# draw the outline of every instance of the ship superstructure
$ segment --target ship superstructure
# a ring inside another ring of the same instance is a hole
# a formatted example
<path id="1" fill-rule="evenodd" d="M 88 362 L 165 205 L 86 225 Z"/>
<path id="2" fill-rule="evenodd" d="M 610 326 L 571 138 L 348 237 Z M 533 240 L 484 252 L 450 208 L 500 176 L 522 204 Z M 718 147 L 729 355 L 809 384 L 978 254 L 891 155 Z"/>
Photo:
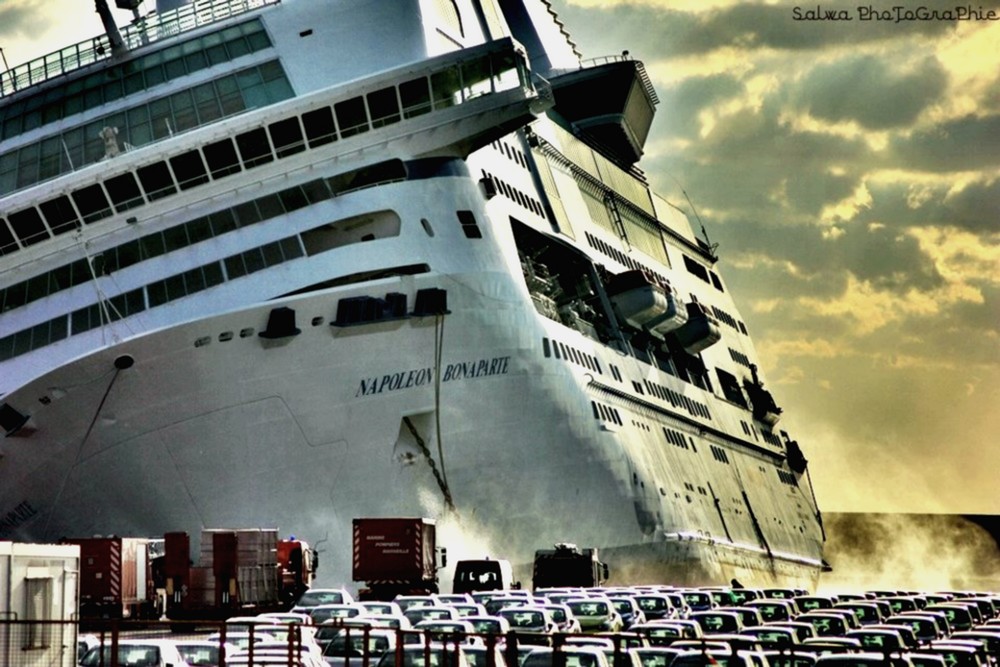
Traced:
<path id="1" fill-rule="evenodd" d="M 638 163 L 658 100 L 641 62 L 626 55 L 584 62 L 547 2 L 539 0 L 370 1 L 206 0 L 139 16 L 133 24 L 0 75 L 0 424 L 0 536 L 36 539 L 91 533 L 146 535 L 224 525 L 285 525 L 313 544 L 350 544 L 352 517 L 385 515 L 450 516 L 503 544 L 513 562 L 525 567 L 535 549 L 568 539 L 600 548 L 621 581 L 781 581 L 812 585 L 822 565 L 822 526 L 800 448 L 777 426 L 781 412 L 763 381 L 751 339 L 716 265 L 715 248 L 694 233 L 685 213 L 651 191 Z"/>

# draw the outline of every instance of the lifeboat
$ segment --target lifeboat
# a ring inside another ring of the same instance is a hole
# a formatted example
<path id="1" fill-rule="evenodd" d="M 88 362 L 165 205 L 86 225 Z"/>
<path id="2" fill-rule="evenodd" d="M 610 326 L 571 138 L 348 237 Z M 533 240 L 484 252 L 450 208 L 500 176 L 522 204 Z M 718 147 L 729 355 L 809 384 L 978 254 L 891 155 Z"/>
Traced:
<path id="1" fill-rule="evenodd" d="M 619 319 L 634 329 L 646 331 L 657 337 L 662 338 L 668 333 L 681 327 L 688 319 L 688 314 L 676 293 L 670 285 L 655 280 L 641 270 L 631 270 L 616 275 L 607 283 L 607 293 Z"/>
<path id="2" fill-rule="evenodd" d="M 673 333 L 687 353 L 695 355 L 721 340 L 721 331 L 715 318 L 708 314 L 702 305 L 696 302 L 686 303 L 687 321 Z"/>

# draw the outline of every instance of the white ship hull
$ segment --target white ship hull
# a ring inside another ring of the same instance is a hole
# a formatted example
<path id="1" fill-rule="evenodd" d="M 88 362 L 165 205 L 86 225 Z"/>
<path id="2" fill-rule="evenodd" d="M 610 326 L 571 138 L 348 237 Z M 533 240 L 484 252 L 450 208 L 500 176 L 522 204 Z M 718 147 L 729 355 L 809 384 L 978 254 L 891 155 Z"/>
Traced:
<path id="1" fill-rule="evenodd" d="M 567 541 L 598 549 L 611 567 L 611 582 L 761 583 L 814 587 L 822 565 L 823 527 L 795 445 L 754 415 L 780 413 L 758 378 L 752 345 L 714 266 L 713 250 L 696 238 L 684 216 L 650 193 L 644 180 L 548 117 L 518 130 L 550 107 L 567 114 L 566 89 L 595 83 L 586 67 L 564 78 L 563 92 L 529 76 L 521 46 L 509 36 L 467 34 L 464 50 L 443 38 L 454 17 L 414 38 L 414 25 L 431 21 L 415 1 L 394 25 L 409 41 L 401 62 L 364 44 L 372 61 L 338 61 L 332 84 L 303 57 L 301 21 L 323 23 L 311 3 L 292 0 L 243 24 L 273 75 L 278 56 L 288 69 L 287 99 L 182 132 L 14 192 L 2 200 L 12 213 L 0 241 L 0 294 L 12 308 L 0 333 L 0 423 L 9 436 L 0 443 L 0 537 L 39 541 L 95 534 L 138 536 L 225 527 L 277 527 L 308 541 L 321 552 L 320 582 L 345 583 L 350 577 L 351 521 L 360 516 L 427 516 L 439 520 L 439 538 L 452 555 L 507 557 L 526 581 L 534 551 Z M 601 285 L 607 276 L 638 268 L 657 275 L 726 323 L 686 352 L 666 331 L 655 341 L 617 321 Z M 640 65 L 620 59 L 592 75 L 626 82 L 650 114 L 653 95 Z M 182 180 L 177 155 L 209 167 L 199 183 Z M 71 201 L 79 220 L 72 234 L 49 228 Z M 66 282 L 66 256 L 86 263 L 86 281 Z M 86 212 L 98 187 L 107 188 L 116 208 Z M 637 159 L 634 132 L 614 149 L 618 162 Z M 501 25 L 496 5 L 475 3 L 493 27 Z M 142 192 L 130 199 L 112 184 L 124 178 Z M 419 308 L 421 299 L 446 295 L 446 307 Z M 258 3 L 220 3 L 254 17 Z M 341 109 L 360 109 L 360 125 L 349 126 Z M 272 329 L 272 318 L 292 312 L 296 322 Z M 22 288 L 40 275 L 46 294 Z M 147 258 L 135 254 L 153 241 L 163 244 Z"/>

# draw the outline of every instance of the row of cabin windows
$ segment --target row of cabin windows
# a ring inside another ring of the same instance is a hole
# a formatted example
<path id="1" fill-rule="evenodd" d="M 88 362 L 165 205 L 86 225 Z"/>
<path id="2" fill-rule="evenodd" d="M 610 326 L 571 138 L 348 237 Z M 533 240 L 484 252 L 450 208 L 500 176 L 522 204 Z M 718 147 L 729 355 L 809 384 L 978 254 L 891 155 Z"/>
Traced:
<path id="1" fill-rule="evenodd" d="M 496 150 L 525 169 L 529 169 L 529 167 L 526 156 L 520 149 L 511 146 L 506 141 L 500 140 L 496 140 L 490 144 Z"/>
<path id="2" fill-rule="evenodd" d="M 96 275 L 106 275 L 133 265 L 214 237 L 267 220 L 370 185 L 376 181 L 405 180 L 407 167 L 399 160 L 390 160 L 325 179 L 318 179 L 224 209 L 181 224 L 162 232 L 156 232 L 108 249 L 89 260 L 84 258 L 0 290 L 0 312 L 6 312 L 58 292 L 89 281 Z"/>
<path id="3" fill-rule="evenodd" d="M 594 418 L 600 421 L 604 421 L 611 422 L 620 426 L 623 426 L 623 422 L 617 409 L 610 407 L 598 402 L 591 401 L 591 404 Z"/>
<path id="4" fill-rule="evenodd" d="M 797 481 L 795 475 L 787 471 L 781 469 L 777 469 L 777 474 L 782 483 L 792 486 L 797 486 Z"/>
<path id="5" fill-rule="evenodd" d="M 582 351 L 578 350 L 570 345 L 566 345 L 559 341 L 552 339 L 550 353 L 550 340 L 547 338 L 542 338 L 544 357 L 548 358 L 553 355 L 555 359 L 565 359 L 584 367 L 599 374 L 603 374 L 601 366 L 597 357 Z"/>
<path id="6" fill-rule="evenodd" d="M 782 447 L 782 442 L 780 438 L 775 433 L 767 431 L 761 431 L 761 434 L 764 440 L 773 446 L 778 447 Z"/>
<path id="7" fill-rule="evenodd" d="M 496 189 L 506 197 L 539 216 L 544 216 L 544 209 L 541 203 L 537 199 L 526 194 L 510 185 L 501 179 L 484 170 L 482 174 L 483 179 L 490 181 L 495 185 Z"/>
<path id="8" fill-rule="evenodd" d="M 671 389 L 650 381 L 644 379 L 644 383 L 648 392 L 666 402 L 668 402 L 675 408 L 680 408 L 684 409 L 693 415 L 707 419 L 711 419 L 711 414 L 707 405 L 689 398 Z"/>
<path id="9" fill-rule="evenodd" d="M 204 290 L 214 286 L 303 256 L 304 252 L 300 238 L 292 236 L 212 262 L 99 302 L 0 339 L 0 362 L 43 347 L 73 335 L 77 335 L 146 310 Z"/>
<path id="10" fill-rule="evenodd" d="M 733 349 L 734 348 L 729 348 L 729 352 L 731 357 L 733 361 L 747 368 L 751 366 L 749 358 L 743 353 Z"/>
<path id="11" fill-rule="evenodd" d="M 671 283 L 665 276 L 633 258 L 593 235 L 589 232 L 585 232 L 585 236 L 590 246 L 610 258 L 632 269 L 643 271 L 651 276 L 655 276 L 661 283 L 667 284 Z"/>
<path id="12" fill-rule="evenodd" d="M 155 199 L 217 179 L 285 157 L 388 124 L 455 105 L 483 94 L 517 87 L 527 74 L 517 54 L 509 51 L 487 54 L 417 79 L 386 88 L 271 123 L 237 135 L 234 139 L 226 138 L 173 157 L 166 162 L 148 165 L 112 177 L 103 182 L 86 186 L 35 207 L 11 213 L 6 222 L 0 217 L 0 255 L 18 251 L 21 245 L 28 246 L 75 228 L 80 222 L 89 223 L 133 209 Z M 48 220 L 49 209 L 54 217 L 53 222 Z M 478 228 L 466 232 L 471 236 Z"/>
<path id="13" fill-rule="evenodd" d="M 229 62 L 242 56 L 270 48 L 272 44 L 260 21 L 255 19 L 242 24 L 186 41 L 151 54 L 101 69 L 90 75 L 27 97 L 0 110 L 0 139 L 5 140 L 71 116 L 149 89 L 207 68 Z"/>
<path id="14" fill-rule="evenodd" d="M 111 132 L 113 142 L 127 150 L 169 137 L 175 133 L 193 129 L 242 112 L 292 98 L 293 91 L 279 63 L 272 61 L 236 72 L 140 105 L 135 106 L 67 130 L 0 156 L 0 196 L 100 161 L 105 158 L 107 146 L 102 133 Z M 164 188 L 169 180 L 165 164 L 160 162 L 159 173 L 147 174 L 147 178 L 160 180 Z M 149 199 L 157 198 L 155 185 Z"/>
<path id="15" fill-rule="evenodd" d="M 693 439 L 677 431 L 665 427 L 661 427 L 666 440 L 671 444 L 677 447 L 685 449 L 691 449 L 697 453 L 697 450 Z"/>
<path id="16" fill-rule="evenodd" d="M 720 292 L 724 291 L 721 281 L 716 273 L 708 269 L 698 262 L 684 254 L 684 262 L 688 272 L 705 282 L 713 285 Z"/>
<path id="17" fill-rule="evenodd" d="M 712 452 L 713 458 L 717 461 L 721 463 L 729 464 L 730 463 L 727 452 L 723 449 L 717 446 L 713 445 L 710 448 Z"/>
<path id="18" fill-rule="evenodd" d="M 746 335 L 748 333 L 744 324 L 736 319 L 727 312 L 715 306 L 710 306 L 716 318 L 735 330 L 737 330 Z"/>

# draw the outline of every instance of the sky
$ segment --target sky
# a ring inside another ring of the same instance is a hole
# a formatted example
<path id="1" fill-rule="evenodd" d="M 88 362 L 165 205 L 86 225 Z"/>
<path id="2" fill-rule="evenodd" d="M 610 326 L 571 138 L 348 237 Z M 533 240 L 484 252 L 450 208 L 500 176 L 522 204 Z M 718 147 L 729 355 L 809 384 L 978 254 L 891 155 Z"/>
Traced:
<path id="1" fill-rule="evenodd" d="M 962 4 L 942 2 L 808 3 L 719 0 L 550 0 L 585 59 L 628 51 L 645 64 L 661 101 L 641 165 L 657 192 L 690 211 L 689 198 L 721 259 L 718 266 L 754 340 L 767 384 L 785 413 L 780 424 L 803 446 L 821 508 L 829 511 L 1000 513 L 995 477 L 1000 467 L 1000 166 L 1000 0 Z M 0 0 L 0 49 L 12 66 L 102 31 L 91 0 Z M 924 6 L 936 8 L 938 15 L 917 14 Z M 120 26 L 130 17 L 117 11 Z"/>

